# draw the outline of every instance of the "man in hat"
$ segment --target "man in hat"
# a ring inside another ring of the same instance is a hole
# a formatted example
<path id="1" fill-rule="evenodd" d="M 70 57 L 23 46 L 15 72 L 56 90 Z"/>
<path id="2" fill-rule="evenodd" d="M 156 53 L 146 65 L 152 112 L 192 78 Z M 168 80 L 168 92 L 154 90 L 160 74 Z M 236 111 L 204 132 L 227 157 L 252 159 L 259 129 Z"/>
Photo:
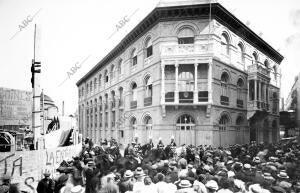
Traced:
<path id="1" fill-rule="evenodd" d="M 181 180 L 179 184 L 178 185 L 180 189 L 176 192 L 181 193 L 186 193 L 184 192 L 192 193 L 196 193 L 192 187 L 192 183 L 191 185 L 190 181 L 186 180 Z"/>
<path id="2" fill-rule="evenodd" d="M 133 189 L 133 185 L 135 182 L 134 178 L 133 180 L 133 175 L 134 175 L 132 171 L 130 170 L 126 170 L 124 174 L 123 179 L 119 184 L 119 187 L 120 193 L 124 193 L 128 191 L 132 191 Z"/>
<path id="3" fill-rule="evenodd" d="M 163 138 L 159 137 L 159 141 L 157 145 L 157 149 L 163 150 L 164 149 L 164 145 L 162 141 L 162 139 Z"/>
<path id="4" fill-rule="evenodd" d="M 131 147 L 130 145 L 128 149 L 129 157 L 130 155 L 133 159 L 138 160 L 136 161 L 140 164 L 141 163 L 141 159 L 139 158 L 138 151 L 137 152 L 138 146 L 137 147 L 136 142 L 134 139 L 131 144 Z"/>
<path id="5" fill-rule="evenodd" d="M 43 179 L 39 181 L 37 188 L 37 193 L 54 193 L 55 186 L 55 182 L 50 178 L 50 174 L 49 170 L 45 170 L 44 174 L 43 172 L 44 177 Z"/>
<path id="6" fill-rule="evenodd" d="M 148 150 L 152 150 L 154 148 L 154 144 L 151 136 L 149 138 L 149 143 L 148 141 L 147 148 Z"/>
<path id="7" fill-rule="evenodd" d="M 171 146 L 169 147 L 176 147 L 176 145 L 175 140 L 173 134 L 171 137 L 171 141 L 169 145 Z"/>

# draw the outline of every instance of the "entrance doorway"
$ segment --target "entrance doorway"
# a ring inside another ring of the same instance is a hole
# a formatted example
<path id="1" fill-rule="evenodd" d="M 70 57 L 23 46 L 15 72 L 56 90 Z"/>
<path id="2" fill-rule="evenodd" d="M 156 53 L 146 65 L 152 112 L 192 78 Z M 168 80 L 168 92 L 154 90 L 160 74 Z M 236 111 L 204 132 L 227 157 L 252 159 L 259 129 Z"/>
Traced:
<path id="1" fill-rule="evenodd" d="M 193 144 L 194 146 L 195 142 L 195 122 L 194 118 L 189 115 L 185 114 L 178 118 L 176 125 L 176 141 L 180 144 L 178 145 L 186 144 L 188 145 Z"/>

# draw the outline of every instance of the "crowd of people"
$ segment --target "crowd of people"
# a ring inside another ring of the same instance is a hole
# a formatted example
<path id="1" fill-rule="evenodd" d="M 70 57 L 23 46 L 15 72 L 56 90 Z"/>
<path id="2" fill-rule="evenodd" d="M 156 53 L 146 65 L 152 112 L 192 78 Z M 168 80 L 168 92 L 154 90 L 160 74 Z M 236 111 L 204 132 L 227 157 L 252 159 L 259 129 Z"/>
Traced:
<path id="1" fill-rule="evenodd" d="M 172 147 L 174 154 L 164 160 L 159 156 L 154 159 L 146 159 L 147 155 L 143 155 L 142 146 L 138 143 L 138 139 L 133 140 L 127 147 L 124 153 L 124 157 L 132 157 L 134 160 L 139 159 L 136 167 L 119 167 L 116 161 L 112 161 L 106 171 L 101 166 L 102 162 L 97 161 L 98 156 L 95 150 L 95 146 L 90 140 L 86 140 L 81 157 L 75 157 L 71 160 L 67 161 L 58 168 L 59 174 L 51 180 L 49 171 L 44 173 L 45 178 L 40 181 L 37 187 L 37 193 L 215 193 L 270 193 L 295 193 L 300 193 L 300 146 L 294 141 L 284 143 L 272 144 L 268 144 L 252 142 L 249 144 L 215 148 L 207 145 L 193 146 L 188 146 L 184 145 L 177 147 L 173 136 L 170 143 L 165 147 L 161 140 L 155 147 L 151 139 L 144 147 L 163 151 L 168 147 Z M 102 154 L 110 154 L 108 149 L 117 147 L 118 143 L 113 139 L 109 141 L 103 140 L 99 147 Z M 149 154 L 150 150 L 145 153 Z"/>

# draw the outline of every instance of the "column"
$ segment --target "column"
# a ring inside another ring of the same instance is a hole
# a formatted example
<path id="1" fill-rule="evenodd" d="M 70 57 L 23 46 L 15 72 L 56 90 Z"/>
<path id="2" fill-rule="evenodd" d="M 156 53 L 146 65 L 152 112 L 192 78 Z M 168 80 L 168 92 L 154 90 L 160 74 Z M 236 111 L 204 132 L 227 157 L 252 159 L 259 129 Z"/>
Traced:
<path id="1" fill-rule="evenodd" d="M 119 98 L 121 97 L 115 97 L 115 108 L 116 106 L 115 111 L 115 129 L 116 135 L 115 133 L 116 139 L 119 143 L 120 141 L 120 136 L 119 138 L 120 133 L 119 133 L 120 131 L 119 130 L 120 126 L 119 121 L 120 123 L 119 116 L 119 107 L 118 109 L 119 105 Z"/>
<path id="2" fill-rule="evenodd" d="M 254 101 L 257 101 L 257 80 L 254 80 Z"/>
<path id="3" fill-rule="evenodd" d="M 179 65 L 176 59 L 175 66 L 175 103 L 179 103 L 179 96 L 178 81 L 178 71 Z"/>
<path id="4" fill-rule="evenodd" d="M 161 82 L 161 104 L 164 104 L 165 102 L 165 65 L 163 61 L 162 60 L 161 67 L 161 75 L 162 73 Z"/>
<path id="5" fill-rule="evenodd" d="M 208 64 L 208 102 L 211 103 L 213 102 L 212 95 L 212 62 L 211 60 Z"/>
<path id="6" fill-rule="evenodd" d="M 258 83 L 258 99 L 261 103 L 262 99 L 261 90 L 262 84 L 260 80 Z"/>
<path id="7" fill-rule="evenodd" d="M 110 139 L 112 135 L 112 123 L 111 125 L 112 117 L 112 100 L 110 97 L 108 100 L 108 120 L 107 118 L 108 122 L 108 127 L 109 133 L 108 131 L 109 135 L 108 136 L 110 137 L 106 139 Z"/>
<path id="8" fill-rule="evenodd" d="M 194 81 L 195 82 L 194 85 L 195 86 L 194 91 L 194 103 L 198 103 L 198 87 L 197 83 L 198 77 L 198 70 L 197 72 L 198 67 L 198 63 L 195 63 L 194 66 L 195 66 Z"/>
<path id="9" fill-rule="evenodd" d="M 105 137 L 106 139 L 105 124 L 105 114 L 106 116 L 105 111 L 105 96 L 102 101 L 102 133 L 101 137 L 103 141 L 104 139 Z"/>
<path id="10" fill-rule="evenodd" d="M 246 105 L 250 99 L 250 96 L 251 98 L 249 87 L 250 89 L 250 80 L 248 80 L 247 83 L 247 100 Z"/>

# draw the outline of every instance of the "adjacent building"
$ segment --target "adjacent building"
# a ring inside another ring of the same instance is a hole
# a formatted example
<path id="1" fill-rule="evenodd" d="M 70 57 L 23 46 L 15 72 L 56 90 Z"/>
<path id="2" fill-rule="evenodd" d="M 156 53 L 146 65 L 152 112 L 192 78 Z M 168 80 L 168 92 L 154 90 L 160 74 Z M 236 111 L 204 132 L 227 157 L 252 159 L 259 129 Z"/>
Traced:
<path id="1" fill-rule="evenodd" d="M 284 106 L 284 110 L 280 112 L 280 124 L 282 127 L 284 132 L 283 137 L 292 137 L 296 136 L 300 137 L 300 103 L 297 102 L 300 101 L 300 75 L 296 76 L 293 84 L 289 94 L 285 102 Z"/>
<path id="2" fill-rule="evenodd" d="M 109 53 L 86 74 L 77 83 L 79 95 L 78 114 L 79 118 L 79 129 L 85 137 L 92 138 L 96 143 L 102 138 L 115 138 L 125 145 L 132 140 L 134 136 L 138 136 L 141 143 L 145 143 L 151 135 L 155 143 L 160 136 L 165 143 L 169 142 L 172 134 L 178 144 L 209 144 L 216 146 L 257 141 L 274 142 L 278 140 L 279 132 L 279 111 L 280 77 L 279 65 L 284 58 L 279 53 L 220 4 L 207 1 L 182 1 L 178 2 L 162 2 L 148 15 Z"/>

